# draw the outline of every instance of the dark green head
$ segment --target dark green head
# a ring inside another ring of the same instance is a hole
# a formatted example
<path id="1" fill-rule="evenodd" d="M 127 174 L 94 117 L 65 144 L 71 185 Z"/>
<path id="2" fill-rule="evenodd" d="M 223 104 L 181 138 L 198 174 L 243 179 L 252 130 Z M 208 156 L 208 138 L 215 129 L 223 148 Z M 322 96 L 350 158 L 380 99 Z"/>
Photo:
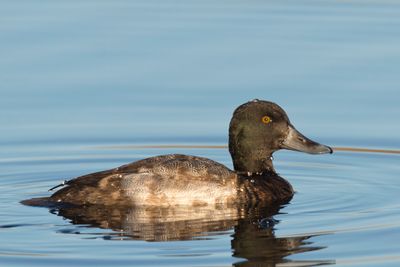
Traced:
<path id="1" fill-rule="evenodd" d="M 271 102 L 260 100 L 253 100 L 240 106 L 235 110 L 230 123 L 229 132 L 229 150 L 232 157 L 235 171 L 244 172 L 253 172 L 274 171 L 271 159 L 272 153 L 280 149 L 289 149 L 314 154 L 332 153 L 332 149 L 327 146 L 319 144 L 307 138 L 297 131 L 291 124 L 287 115 L 283 109 L 276 104 Z"/>

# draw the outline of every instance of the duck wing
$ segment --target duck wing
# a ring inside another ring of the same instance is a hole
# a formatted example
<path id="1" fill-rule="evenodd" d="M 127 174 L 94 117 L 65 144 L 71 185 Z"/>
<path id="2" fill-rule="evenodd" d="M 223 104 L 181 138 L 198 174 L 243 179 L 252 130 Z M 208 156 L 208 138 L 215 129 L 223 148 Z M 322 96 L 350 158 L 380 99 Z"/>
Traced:
<path id="1" fill-rule="evenodd" d="M 200 182 L 209 187 L 213 185 L 224 186 L 227 180 L 236 178 L 236 174 L 225 166 L 212 160 L 200 157 L 176 154 L 158 156 L 144 159 L 109 170 L 87 174 L 65 182 L 66 186 L 54 193 L 50 198 L 51 201 L 58 202 L 65 202 L 77 205 L 88 204 L 105 204 L 110 205 L 127 203 L 127 194 L 134 195 L 144 191 L 139 187 L 150 187 L 154 188 L 154 194 L 163 193 L 163 188 L 169 188 L 169 192 L 175 186 L 178 191 L 180 187 L 184 190 L 184 187 L 194 181 L 198 184 Z"/>

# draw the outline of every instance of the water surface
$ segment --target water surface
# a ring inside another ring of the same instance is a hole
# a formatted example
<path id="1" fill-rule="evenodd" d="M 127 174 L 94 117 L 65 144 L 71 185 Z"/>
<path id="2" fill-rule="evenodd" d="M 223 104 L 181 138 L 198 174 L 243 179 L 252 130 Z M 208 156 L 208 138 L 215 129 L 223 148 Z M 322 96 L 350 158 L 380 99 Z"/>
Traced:
<path id="1" fill-rule="evenodd" d="M 399 155 L 356 151 L 337 151 L 332 155 L 312 156 L 285 150 L 274 155 L 277 172 L 291 182 L 297 192 L 291 202 L 278 210 L 269 207 L 239 211 L 228 209 L 182 209 L 88 210 L 78 213 L 20 205 L 22 199 L 49 196 L 47 190 L 65 179 L 118 166 L 132 161 L 159 154 L 182 153 L 207 157 L 232 167 L 230 156 L 226 149 L 228 124 L 233 108 L 255 97 L 278 102 L 287 111 L 292 122 L 300 131 L 311 138 L 334 147 L 396 150 L 400 148 L 399 131 L 400 101 L 398 72 L 400 65 L 400 4 L 396 1 L 122 1 L 3 1 L 0 13 L 0 122 L 2 126 L 0 133 L 0 266 L 56 266 L 86 265 L 109 266 L 308 266 L 328 264 L 343 266 L 399 266 L 400 244 Z"/>

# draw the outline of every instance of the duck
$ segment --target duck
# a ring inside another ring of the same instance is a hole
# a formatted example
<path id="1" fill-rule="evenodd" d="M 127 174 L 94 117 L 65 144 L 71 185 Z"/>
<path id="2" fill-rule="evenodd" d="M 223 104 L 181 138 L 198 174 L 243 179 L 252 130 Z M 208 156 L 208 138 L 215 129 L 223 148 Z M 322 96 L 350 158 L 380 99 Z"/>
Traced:
<path id="1" fill-rule="evenodd" d="M 334 153 L 332 148 L 313 141 L 301 134 L 290 122 L 287 113 L 278 105 L 270 101 L 255 99 L 241 105 L 234 110 L 229 126 L 229 150 L 233 164 L 233 170 L 222 164 L 207 158 L 189 155 L 177 154 L 160 155 L 140 160 L 108 170 L 88 174 L 66 181 L 53 189 L 63 186 L 46 200 L 50 203 L 59 203 L 77 206 L 94 205 L 117 206 L 198 206 L 242 203 L 246 204 L 267 203 L 281 204 L 289 202 L 293 198 L 294 190 L 290 183 L 276 173 L 272 163 L 272 154 L 281 149 L 285 149 L 314 154 Z"/>

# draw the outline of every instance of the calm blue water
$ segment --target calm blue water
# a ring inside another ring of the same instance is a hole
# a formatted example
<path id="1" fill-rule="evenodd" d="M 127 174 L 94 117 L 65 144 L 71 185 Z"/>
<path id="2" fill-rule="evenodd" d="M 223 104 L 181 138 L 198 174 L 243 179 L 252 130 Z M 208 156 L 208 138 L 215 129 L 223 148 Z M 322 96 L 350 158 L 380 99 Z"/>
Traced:
<path id="1" fill-rule="evenodd" d="M 73 265 L 126 266 L 309 266 L 335 263 L 339 266 L 399 266 L 400 244 L 399 156 L 395 154 L 344 152 L 321 156 L 313 156 L 287 151 L 277 152 L 274 157 L 277 171 L 292 183 L 297 192 L 292 201 L 273 217 L 277 224 L 267 226 L 260 220 L 269 214 L 242 217 L 230 210 L 170 210 L 86 211 L 84 218 L 69 218 L 46 209 L 23 206 L 18 202 L 24 199 L 49 195 L 48 189 L 65 179 L 109 168 L 158 154 L 181 153 L 205 156 L 232 167 L 229 154 L 226 149 L 200 148 L 141 148 L 133 146 L 174 144 L 183 145 L 226 145 L 228 125 L 233 109 L 240 104 L 254 98 L 266 99 L 279 103 L 287 112 L 293 124 L 310 138 L 332 146 L 390 149 L 400 149 L 400 96 L 399 83 L 400 57 L 400 2 L 391 1 L 153 1 L 2 1 L 0 12 L 0 164 L 0 266 L 69 266 Z M 113 216 L 88 216 L 104 212 Z"/>

